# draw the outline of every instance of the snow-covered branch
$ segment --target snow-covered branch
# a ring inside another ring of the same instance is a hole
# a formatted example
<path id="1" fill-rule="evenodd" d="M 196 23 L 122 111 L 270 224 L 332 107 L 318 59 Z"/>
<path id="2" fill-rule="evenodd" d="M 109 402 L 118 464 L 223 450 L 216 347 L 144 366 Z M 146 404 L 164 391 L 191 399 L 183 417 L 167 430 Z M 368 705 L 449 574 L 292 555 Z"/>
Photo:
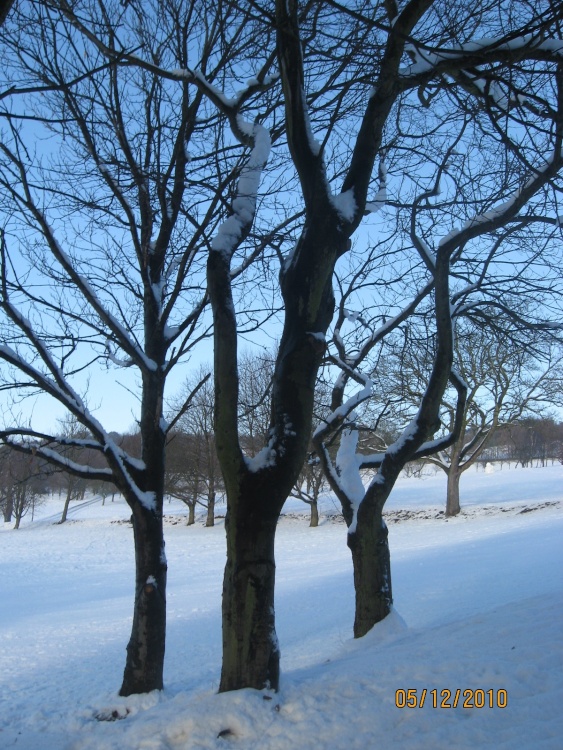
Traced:
<path id="1" fill-rule="evenodd" d="M 522 187 L 515 191 L 492 208 L 474 216 L 463 224 L 461 228 L 453 230 L 439 241 L 439 246 L 446 248 L 450 251 L 474 238 L 494 231 L 504 226 L 511 220 L 517 217 L 521 209 L 527 204 L 531 197 L 535 194 L 557 174 L 563 165 L 562 139 L 560 134 L 556 139 L 554 152 L 548 157 L 543 165 L 536 168 L 535 173 L 526 180 Z"/>
<path id="2" fill-rule="evenodd" d="M 220 226 L 211 246 L 212 251 L 223 253 L 230 258 L 251 229 L 255 214 L 258 191 L 262 174 L 268 160 L 271 144 L 269 132 L 265 127 L 257 124 L 253 126 L 239 118 L 239 126 L 252 138 L 253 146 L 249 157 L 242 171 L 237 184 L 237 193 L 231 207 L 232 213 Z"/>
<path id="3" fill-rule="evenodd" d="M 422 45 L 410 43 L 407 50 L 414 63 L 399 70 L 403 85 L 411 85 L 419 83 L 430 75 L 453 74 L 458 70 L 496 63 L 509 63 L 515 60 L 520 61 L 524 58 L 531 61 L 556 62 L 563 59 L 563 40 L 545 39 L 539 34 L 527 34 L 508 39 L 487 37 L 470 41 L 456 47 L 435 49 L 426 48 Z"/>
<path id="4" fill-rule="evenodd" d="M 359 405 L 371 397 L 372 393 L 373 385 L 370 379 L 366 376 L 362 377 L 360 373 L 355 373 L 357 379 L 364 379 L 364 387 L 356 392 L 322 421 L 313 433 L 313 440 L 316 442 L 323 439 L 327 434 L 332 433 L 350 416 Z"/>

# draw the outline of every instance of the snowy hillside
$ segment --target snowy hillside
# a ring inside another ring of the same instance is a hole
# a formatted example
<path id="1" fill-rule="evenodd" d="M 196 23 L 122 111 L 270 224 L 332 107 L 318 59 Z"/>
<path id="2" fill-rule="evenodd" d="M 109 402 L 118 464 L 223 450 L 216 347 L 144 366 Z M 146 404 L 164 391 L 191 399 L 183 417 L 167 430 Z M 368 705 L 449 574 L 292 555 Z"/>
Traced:
<path id="1" fill-rule="evenodd" d="M 61 503 L 48 503 L 32 523 L 26 518 L 18 532 L 5 525 L 0 537 L 0 748 L 23 750 L 200 750 L 231 747 L 246 750 L 458 749 L 555 750 L 563 747 L 563 466 L 470 473 L 462 477 L 463 516 L 447 521 L 439 514 L 445 503 L 445 476 L 401 479 L 388 505 L 395 612 L 362 640 L 352 641 L 353 597 L 350 560 L 344 523 L 325 517 L 337 511 L 330 497 L 323 502 L 321 527 L 308 529 L 305 506 L 293 500 L 280 524 L 277 545 L 278 579 L 276 607 L 283 673 L 281 690 L 277 695 L 250 691 L 217 695 L 220 666 L 220 592 L 225 553 L 222 520 L 212 529 L 175 522 L 183 509 L 171 503 L 166 531 L 169 572 L 167 656 L 164 693 L 125 699 L 117 697 L 130 627 L 134 575 L 132 537 L 127 506 L 121 502 L 75 506 L 67 525 L 54 525 Z M 424 707 L 396 707 L 408 697 Z"/>

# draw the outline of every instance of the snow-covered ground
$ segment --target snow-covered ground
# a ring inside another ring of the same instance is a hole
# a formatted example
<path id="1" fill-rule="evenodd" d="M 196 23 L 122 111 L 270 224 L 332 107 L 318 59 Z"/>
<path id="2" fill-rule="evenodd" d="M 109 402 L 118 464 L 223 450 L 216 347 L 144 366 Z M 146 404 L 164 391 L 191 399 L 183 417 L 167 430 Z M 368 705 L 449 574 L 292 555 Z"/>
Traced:
<path id="1" fill-rule="evenodd" d="M 563 467 L 505 469 L 467 473 L 462 480 L 462 500 L 467 512 L 448 522 L 437 514 L 444 506 L 445 480 L 442 474 L 400 479 L 389 505 L 395 612 L 362 640 L 352 641 L 353 593 L 345 525 L 325 518 L 318 529 L 308 528 L 305 506 L 293 500 L 280 524 L 277 543 L 278 579 L 276 609 L 282 656 L 283 683 L 279 694 L 250 691 L 216 695 L 220 666 L 220 590 L 225 554 L 222 521 L 213 529 L 168 521 L 166 530 L 169 567 L 166 691 L 127 699 L 117 698 L 129 633 L 133 588 L 132 530 L 127 522 L 128 508 L 121 502 L 74 506 L 69 524 L 52 525 L 62 507 L 53 500 L 17 532 L 5 525 L 0 538 L 0 748 L 23 750 L 183 750 L 232 747 L 244 750 L 460 749 L 561 750 L 563 739 Z M 415 690 L 418 703 L 425 694 L 423 708 L 396 707 L 396 690 Z M 450 705 L 460 690 L 457 708 L 440 708 L 441 690 L 451 690 Z M 335 505 L 329 497 L 323 503 L 324 514 L 336 512 Z M 166 508 L 173 518 L 183 511 L 173 503 Z M 472 697 L 482 708 L 461 706 Z"/>

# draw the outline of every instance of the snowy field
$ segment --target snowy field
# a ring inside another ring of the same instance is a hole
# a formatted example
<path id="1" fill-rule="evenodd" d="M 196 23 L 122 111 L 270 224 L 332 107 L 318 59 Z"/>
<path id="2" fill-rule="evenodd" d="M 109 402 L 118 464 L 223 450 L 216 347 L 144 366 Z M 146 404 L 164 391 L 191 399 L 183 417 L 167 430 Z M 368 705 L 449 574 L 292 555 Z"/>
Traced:
<path id="1" fill-rule="evenodd" d="M 561 750 L 563 741 L 563 467 L 505 469 L 467 473 L 462 479 L 463 516 L 447 521 L 437 513 L 445 504 L 445 476 L 401 479 L 388 505 L 395 605 L 393 614 L 360 641 L 352 641 L 353 593 L 345 526 L 325 517 L 337 510 L 331 498 L 323 502 L 324 517 L 318 529 L 308 529 L 305 506 L 293 500 L 280 524 L 277 545 L 278 577 L 276 606 L 283 675 L 279 694 L 250 691 L 216 695 L 220 668 L 220 592 L 225 553 L 222 520 L 212 529 L 175 522 L 182 507 L 170 504 L 166 532 L 169 567 L 166 691 L 127 699 L 117 697 L 129 634 L 133 589 L 132 530 L 126 522 L 130 512 L 122 502 L 74 506 L 67 525 L 54 525 L 63 503 L 52 501 L 18 531 L 5 524 L 0 537 L 0 748 L 23 750 L 183 750 L 233 747 L 242 750 L 423 750 L 493 748 L 509 750 Z M 425 695 L 423 708 L 396 707 L 396 690 L 411 690 L 419 703 Z M 486 706 L 463 708 L 463 699 Z M 453 707 L 439 708 L 442 698 Z"/>

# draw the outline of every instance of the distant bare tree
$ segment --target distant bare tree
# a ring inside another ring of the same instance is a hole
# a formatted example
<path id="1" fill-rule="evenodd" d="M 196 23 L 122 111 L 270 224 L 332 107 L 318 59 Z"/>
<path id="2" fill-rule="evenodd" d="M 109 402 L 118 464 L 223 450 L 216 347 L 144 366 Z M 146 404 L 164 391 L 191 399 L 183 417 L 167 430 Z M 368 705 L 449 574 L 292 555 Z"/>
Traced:
<path id="1" fill-rule="evenodd" d="M 185 503 L 189 509 L 188 525 L 194 522 L 196 504 L 200 502 L 207 510 L 206 527 L 214 526 L 216 496 L 223 488 L 220 468 L 216 454 L 213 413 L 214 408 L 213 385 L 210 379 L 210 368 L 202 366 L 186 381 L 181 400 L 184 405 L 180 416 L 175 422 L 174 430 L 170 435 L 167 450 L 166 489 L 167 493 Z"/>
<path id="2" fill-rule="evenodd" d="M 35 455 L 22 454 L 4 446 L 0 451 L 0 505 L 5 523 L 9 523 L 13 516 L 15 522 L 14 529 L 19 529 L 22 518 L 31 510 L 32 512 L 45 501 L 46 483 L 45 467 Z"/>
<path id="3" fill-rule="evenodd" d="M 456 364 L 458 371 L 468 386 L 467 400 L 459 440 L 447 449 L 428 457 L 429 462 L 441 468 L 447 475 L 447 489 L 446 516 L 454 516 L 460 512 L 460 494 L 459 487 L 461 475 L 475 464 L 487 449 L 499 427 L 519 422 L 524 415 L 539 415 L 548 413 L 552 408 L 563 404 L 563 392 L 560 387 L 562 367 L 561 357 L 550 346 L 544 346 L 542 360 L 535 359 L 527 351 L 512 347 L 506 336 L 500 341 L 486 332 L 473 330 L 458 334 L 456 341 Z M 455 414 L 453 404 L 446 398 L 443 406 L 442 421 L 451 431 Z M 417 379 L 415 374 L 410 380 L 409 393 L 415 397 L 416 389 L 412 389 Z"/>
<path id="4" fill-rule="evenodd" d="M 505 426 L 501 433 L 502 447 L 503 452 L 508 458 L 516 461 L 516 466 L 520 465 L 524 467 L 533 465 L 534 460 L 543 466 L 550 460 L 560 460 L 563 464 L 563 425 L 550 418 L 525 417 Z"/>

